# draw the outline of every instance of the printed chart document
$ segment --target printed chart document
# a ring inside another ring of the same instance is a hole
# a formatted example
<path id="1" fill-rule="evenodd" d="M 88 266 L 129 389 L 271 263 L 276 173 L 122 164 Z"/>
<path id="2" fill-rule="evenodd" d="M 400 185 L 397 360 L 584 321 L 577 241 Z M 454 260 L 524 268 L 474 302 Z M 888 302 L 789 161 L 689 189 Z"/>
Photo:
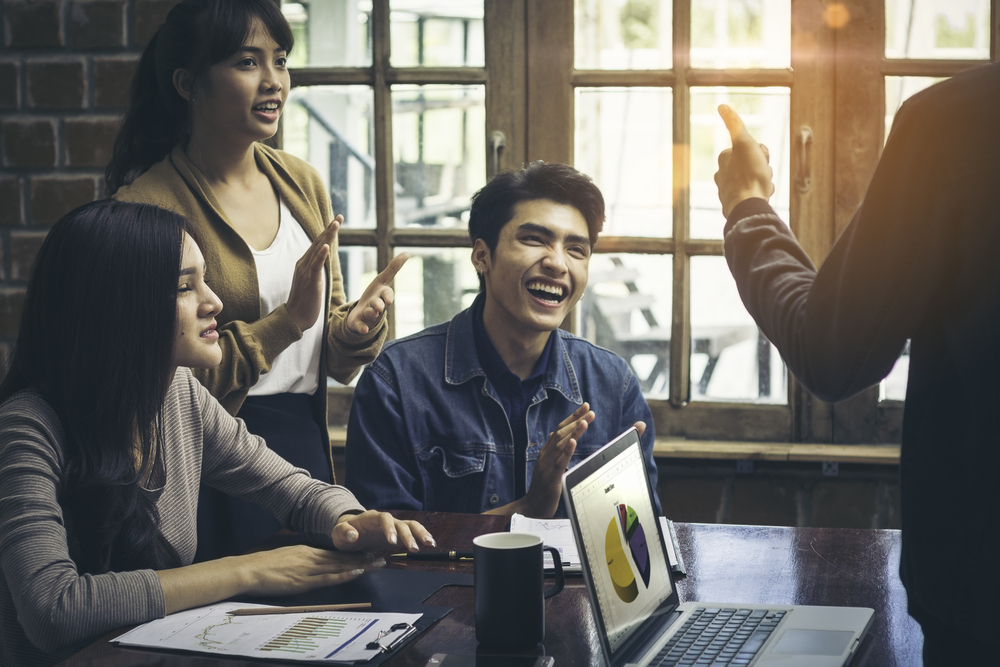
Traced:
<path id="1" fill-rule="evenodd" d="M 540 535 L 545 545 L 555 547 L 561 555 L 564 571 L 570 573 L 581 573 L 582 566 L 569 519 L 534 519 L 516 513 L 511 516 L 510 532 L 524 532 Z M 685 569 L 677 544 L 676 532 L 671 521 L 663 516 L 659 517 L 666 544 L 671 567 L 676 573 L 685 574 Z M 553 569 L 552 558 L 548 552 L 543 553 L 545 570 Z"/>
<path id="2" fill-rule="evenodd" d="M 560 554 L 564 572 L 573 573 L 581 573 L 582 566 L 569 519 L 534 519 L 516 513 L 511 516 L 510 527 L 510 532 L 532 533 L 541 536 L 545 546 L 555 547 Z M 547 551 L 543 553 L 543 562 L 545 570 L 550 570 L 554 568 L 551 555 Z"/>
<path id="3" fill-rule="evenodd" d="M 401 634 L 401 630 L 389 630 L 396 624 L 414 624 L 422 614 L 381 613 L 340 611 L 244 616 L 233 616 L 227 612 L 239 608 L 263 606 L 244 603 L 226 602 L 176 613 L 140 626 L 111 641 L 122 645 L 197 652 L 229 656 L 242 656 L 275 660 L 322 662 L 332 664 L 367 661 L 380 654 L 380 649 L 367 649 L 369 643 L 377 640 L 383 645 L 389 645 Z"/>

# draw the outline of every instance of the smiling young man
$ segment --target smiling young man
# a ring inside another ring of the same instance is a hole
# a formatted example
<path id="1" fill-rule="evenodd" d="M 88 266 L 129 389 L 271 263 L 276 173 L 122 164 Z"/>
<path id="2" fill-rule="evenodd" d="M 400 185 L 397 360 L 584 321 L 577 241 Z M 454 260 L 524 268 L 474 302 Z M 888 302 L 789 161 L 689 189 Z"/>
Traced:
<path id="1" fill-rule="evenodd" d="M 652 485 L 656 489 L 656 468 L 652 458 L 653 428 L 650 411 L 626 362 L 616 355 L 558 328 L 586 291 L 590 257 L 605 218 L 603 196 L 590 179 L 569 166 L 536 162 L 521 170 L 500 173 L 474 196 L 469 223 L 473 263 L 480 277 L 481 290 L 472 306 L 451 320 L 389 344 L 363 374 L 354 395 L 346 446 L 347 484 L 362 502 L 374 507 L 478 513 L 482 512 L 547 517 L 563 514 L 560 502 L 562 473 L 633 425 L 640 429 Z"/>

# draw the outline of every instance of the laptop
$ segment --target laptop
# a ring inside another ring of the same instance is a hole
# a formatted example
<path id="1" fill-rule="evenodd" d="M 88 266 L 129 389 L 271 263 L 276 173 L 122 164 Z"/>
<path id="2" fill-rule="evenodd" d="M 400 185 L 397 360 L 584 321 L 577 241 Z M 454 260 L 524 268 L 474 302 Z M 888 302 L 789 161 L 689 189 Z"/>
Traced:
<path id="1" fill-rule="evenodd" d="M 839 667 L 850 662 L 872 622 L 873 608 L 737 604 L 708 602 L 680 603 L 655 510 L 638 434 L 633 427 L 564 474 L 563 495 L 583 565 L 583 572 L 606 665 L 617 667 L 690 664 L 819 667 Z M 703 651 L 700 662 L 688 660 L 695 651 Z"/>

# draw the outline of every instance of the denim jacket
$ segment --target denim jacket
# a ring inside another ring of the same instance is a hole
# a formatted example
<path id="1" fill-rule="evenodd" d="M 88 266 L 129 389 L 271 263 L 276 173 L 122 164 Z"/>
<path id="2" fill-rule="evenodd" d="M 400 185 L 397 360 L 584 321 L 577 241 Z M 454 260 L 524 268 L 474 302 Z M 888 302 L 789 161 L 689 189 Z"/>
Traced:
<path id="1" fill-rule="evenodd" d="M 919 620 L 933 614 L 942 623 L 994 642 L 1000 619 L 1000 570 L 997 566 L 997 536 L 1000 532 L 1000 324 L 1000 217 L 997 204 L 1000 178 L 1000 63 L 973 69 L 915 95 L 900 108 L 864 201 L 818 271 L 784 224 L 762 200 L 747 200 L 733 209 L 725 233 L 725 253 L 746 307 L 804 386 L 826 401 L 840 401 L 881 380 L 890 370 L 910 338 L 909 370 L 902 435 L 901 484 L 902 545 L 900 569 L 911 613 Z"/>
<path id="2" fill-rule="evenodd" d="M 514 502 L 513 439 L 510 423 L 480 363 L 474 341 L 471 309 L 460 312 L 453 320 L 387 344 L 378 358 L 364 371 L 354 394 L 346 445 L 346 484 L 365 507 L 479 513 Z M 542 384 L 527 409 L 528 442 L 526 480 L 529 488 L 536 460 L 550 432 L 586 400 L 597 417 L 578 442 L 570 468 L 640 420 L 647 425 L 642 441 L 655 500 L 657 474 L 652 455 L 654 436 L 652 416 L 634 375 L 622 357 L 559 329 Z M 556 516 L 566 516 L 561 502 Z"/>

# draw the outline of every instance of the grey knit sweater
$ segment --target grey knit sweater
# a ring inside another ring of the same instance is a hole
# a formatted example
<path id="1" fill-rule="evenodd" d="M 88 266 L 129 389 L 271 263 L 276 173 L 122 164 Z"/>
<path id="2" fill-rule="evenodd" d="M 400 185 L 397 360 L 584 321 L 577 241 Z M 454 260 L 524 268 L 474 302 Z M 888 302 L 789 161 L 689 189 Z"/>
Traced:
<path id="1" fill-rule="evenodd" d="M 144 622 L 164 616 L 164 597 L 158 578 L 152 569 L 82 576 L 69 556 L 68 539 L 87 539 L 65 524 L 59 500 L 63 482 L 63 431 L 53 409 L 36 392 L 22 391 L 0 405 L 0 666 L 52 665 L 116 627 Z M 168 392 L 164 407 L 163 476 L 152 483 L 162 488 L 158 502 L 162 533 L 187 565 L 191 563 L 196 549 L 196 516 L 199 481 L 255 502 L 273 513 L 288 528 L 305 533 L 314 541 L 329 546 L 331 530 L 342 513 L 364 510 L 348 490 L 314 480 L 267 449 L 263 439 L 248 433 L 241 420 L 233 419 L 186 369 L 179 369 Z"/>

